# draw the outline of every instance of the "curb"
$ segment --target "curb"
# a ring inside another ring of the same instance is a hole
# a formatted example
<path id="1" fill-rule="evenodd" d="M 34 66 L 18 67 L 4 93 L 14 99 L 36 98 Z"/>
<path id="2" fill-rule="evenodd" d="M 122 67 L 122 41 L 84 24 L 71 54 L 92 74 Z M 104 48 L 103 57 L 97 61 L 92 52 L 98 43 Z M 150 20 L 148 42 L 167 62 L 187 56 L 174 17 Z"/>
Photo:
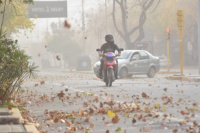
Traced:
<path id="1" fill-rule="evenodd" d="M 24 119 L 22 117 L 20 112 L 18 108 L 12 108 L 11 112 L 13 117 L 15 117 L 19 118 L 19 122 L 22 123 L 24 123 Z"/>
<path id="2" fill-rule="evenodd" d="M 0 125 L 2 129 L 3 127 L 2 131 L 4 128 L 5 132 L 18 132 L 24 130 L 29 133 L 39 133 L 39 132 L 35 126 L 34 124 L 30 123 L 26 124 L 24 120 L 18 108 L 13 108 L 10 110 L 5 109 L 5 111 L 3 110 L 0 116 L 0 122 L 1 124 Z M 11 123 L 15 124 L 14 126 L 18 126 L 16 127 L 12 127 L 14 125 L 12 125 L 8 124 Z M 20 124 L 21 126 L 23 128 L 20 128 Z M 1 133 L 1 128 L 0 131 Z M 10 129 L 12 128 L 12 130 Z"/>
<path id="3" fill-rule="evenodd" d="M 25 130 L 28 132 L 35 133 L 39 133 L 39 132 L 34 125 L 24 125 Z"/>
<path id="4" fill-rule="evenodd" d="M 181 72 L 169 71 L 170 72 L 166 71 L 161 71 L 156 73 L 157 74 L 176 74 Z"/>
<path id="5" fill-rule="evenodd" d="M 171 80 L 176 80 L 187 81 L 200 82 L 200 77 L 195 77 L 181 76 L 168 76 L 170 77 L 166 77 L 166 79 Z"/>

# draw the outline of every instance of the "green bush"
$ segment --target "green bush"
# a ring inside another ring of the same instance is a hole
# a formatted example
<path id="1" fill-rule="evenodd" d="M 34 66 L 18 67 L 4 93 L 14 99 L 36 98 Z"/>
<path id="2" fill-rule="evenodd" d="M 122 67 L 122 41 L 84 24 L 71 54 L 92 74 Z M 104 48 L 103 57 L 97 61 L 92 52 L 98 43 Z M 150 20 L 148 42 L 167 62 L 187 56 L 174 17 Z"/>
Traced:
<path id="1" fill-rule="evenodd" d="M 19 49 L 19 46 L 17 45 L 18 41 L 16 40 L 14 41 L 10 39 L 0 38 L 0 100 L 2 103 L 9 102 L 13 96 L 14 92 L 17 90 L 19 90 L 24 80 L 28 77 L 34 76 L 36 75 L 35 72 L 36 72 L 38 67 L 33 63 L 30 63 L 29 61 L 30 57 L 25 54 L 25 51 Z"/>

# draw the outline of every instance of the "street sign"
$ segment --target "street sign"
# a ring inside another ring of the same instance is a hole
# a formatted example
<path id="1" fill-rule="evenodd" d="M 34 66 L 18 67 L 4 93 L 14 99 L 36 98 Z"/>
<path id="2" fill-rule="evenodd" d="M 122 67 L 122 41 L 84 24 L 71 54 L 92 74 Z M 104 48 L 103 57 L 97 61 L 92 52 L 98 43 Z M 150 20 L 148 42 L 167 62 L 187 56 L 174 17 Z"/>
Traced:
<path id="1" fill-rule="evenodd" d="M 28 8 L 29 16 L 29 18 L 58 18 L 62 17 L 66 18 L 67 16 L 67 1 L 34 1 L 34 4 L 30 4 Z"/>

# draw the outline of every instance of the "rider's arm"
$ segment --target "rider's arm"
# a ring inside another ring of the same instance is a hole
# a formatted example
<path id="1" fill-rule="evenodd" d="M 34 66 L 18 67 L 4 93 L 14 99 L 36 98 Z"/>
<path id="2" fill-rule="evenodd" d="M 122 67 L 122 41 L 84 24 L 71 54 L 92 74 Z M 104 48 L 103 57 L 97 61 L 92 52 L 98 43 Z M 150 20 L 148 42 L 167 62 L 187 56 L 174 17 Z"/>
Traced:
<path id="1" fill-rule="evenodd" d="M 99 51 L 99 55 L 103 55 L 104 49 L 105 49 L 103 44 L 100 49 L 102 51 Z"/>
<path id="2" fill-rule="evenodd" d="M 118 55 L 121 55 L 121 52 L 118 46 L 115 44 L 115 48 L 118 52 Z"/>

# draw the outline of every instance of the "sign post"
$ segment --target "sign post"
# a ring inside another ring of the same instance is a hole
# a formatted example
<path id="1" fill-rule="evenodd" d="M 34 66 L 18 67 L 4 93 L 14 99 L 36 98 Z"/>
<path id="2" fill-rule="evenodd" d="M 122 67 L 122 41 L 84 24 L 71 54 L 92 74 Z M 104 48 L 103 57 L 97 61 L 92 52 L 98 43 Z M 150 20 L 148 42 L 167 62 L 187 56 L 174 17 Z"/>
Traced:
<path id="1" fill-rule="evenodd" d="M 178 25 L 180 32 L 180 64 L 181 76 L 183 76 L 183 34 L 182 36 L 183 28 L 183 10 L 178 10 L 177 13 L 177 17 Z"/>
<path id="2" fill-rule="evenodd" d="M 167 67 L 168 73 L 170 68 L 169 59 L 169 45 L 170 33 L 170 29 L 167 29 Z"/>
<path id="3" fill-rule="evenodd" d="M 200 73 L 200 0 L 198 0 L 198 59 L 199 71 L 199 75 Z"/>

